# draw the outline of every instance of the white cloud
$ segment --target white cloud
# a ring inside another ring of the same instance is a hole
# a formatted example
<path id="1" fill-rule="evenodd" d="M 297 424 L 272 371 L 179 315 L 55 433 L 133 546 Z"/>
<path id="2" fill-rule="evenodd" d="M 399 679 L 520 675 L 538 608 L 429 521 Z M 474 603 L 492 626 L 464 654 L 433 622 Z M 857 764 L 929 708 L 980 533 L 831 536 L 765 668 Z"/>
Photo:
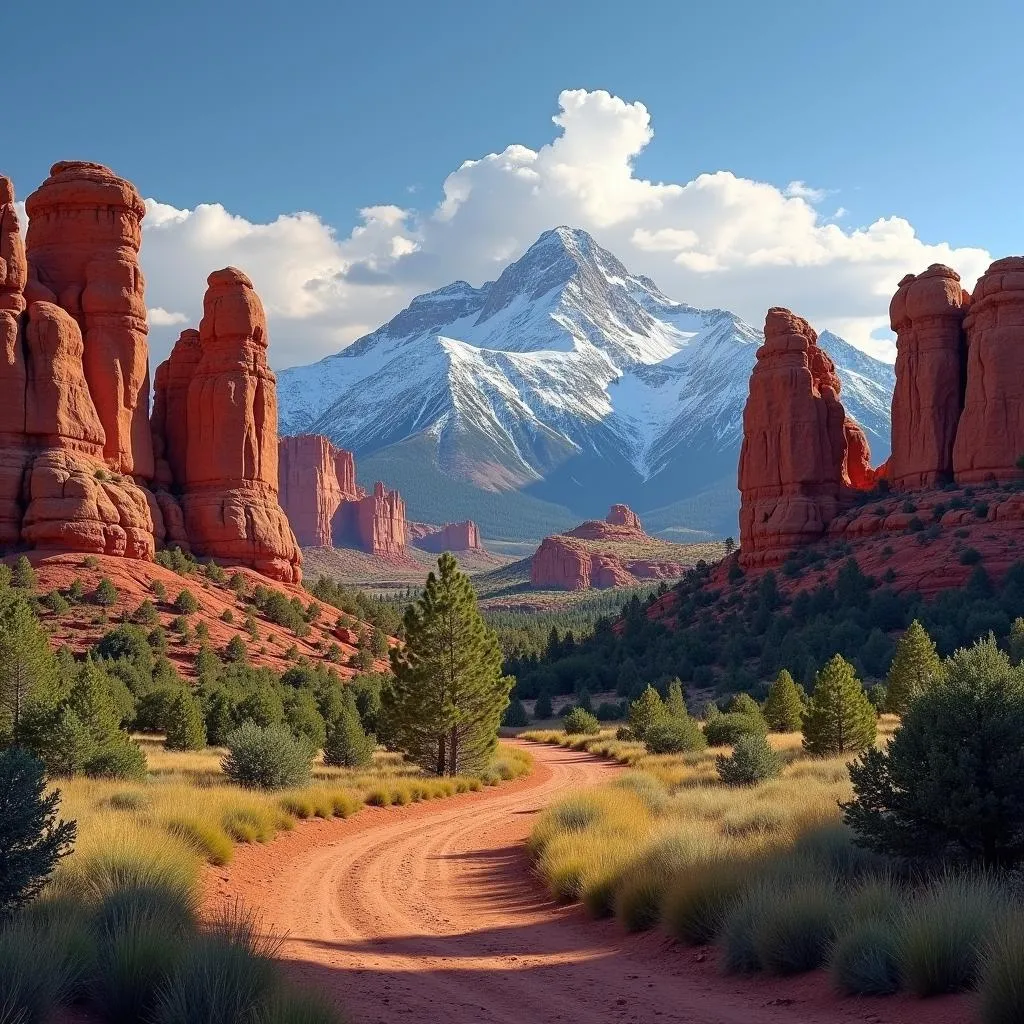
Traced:
<path id="1" fill-rule="evenodd" d="M 414 295 L 459 278 L 478 284 L 494 277 L 547 229 L 562 223 L 587 229 L 633 271 L 651 276 L 670 296 L 699 306 L 729 308 L 758 325 L 770 305 L 785 305 L 870 351 L 890 351 L 884 338 L 889 298 L 901 276 L 940 261 L 959 269 L 969 289 L 991 259 L 985 250 L 922 241 L 908 221 L 893 215 L 862 226 L 840 226 L 841 207 L 829 217 L 814 208 L 828 193 L 797 180 L 780 187 L 722 170 L 679 183 L 655 183 L 636 176 L 633 162 L 653 137 L 650 114 L 641 102 L 627 102 L 602 91 L 573 90 L 561 93 L 556 137 L 536 151 L 519 144 L 463 163 L 443 182 L 443 199 L 428 211 L 379 204 L 361 209 L 359 226 L 343 238 L 312 211 L 283 214 L 269 224 L 252 223 L 213 203 L 182 211 L 149 199 L 142 252 L 150 304 L 163 310 L 184 310 L 197 323 L 207 272 L 232 263 L 252 276 L 270 317 L 271 358 L 276 367 L 306 362 L 335 351 L 398 312 Z M 164 355 L 172 331 L 153 331 L 155 358 Z"/>
<path id="2" fill-rule="evenodd" d="M 149 325 L 153 327 L 168 327 L 188 323 L 189 318 L 186 314 L 178 312 L 171 312 L 166 310 L 161 307 L 152 307 L 147 310 L 147 316 Z"/>

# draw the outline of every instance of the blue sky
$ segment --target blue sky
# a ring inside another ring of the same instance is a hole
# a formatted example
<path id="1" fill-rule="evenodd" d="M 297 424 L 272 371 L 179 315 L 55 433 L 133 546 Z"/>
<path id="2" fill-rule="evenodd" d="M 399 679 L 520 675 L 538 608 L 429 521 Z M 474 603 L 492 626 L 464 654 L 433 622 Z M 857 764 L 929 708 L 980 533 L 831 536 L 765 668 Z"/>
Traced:
<path id="1" fill-rule="evenodd" d="M 387 268 L 393 279 L 371 296 L 348 292 L 304 315 L 272 295 L 268 305 L 296 340 L 297 359 L 330 351 L 422 288 L 442 284 L 448 271 L 478 282 L 532 238 L 491 239 L 476 261 L 442 258 L 419 229 L 442 198 L 442 184 L 462 163 L 518 145 L 538 152 L 559 135 L 552 123 L 562 90 L 602 91 L 649 111 L 654 138 L 622 156 L 637 179 L 685 184 L 703 173 L 723 171 L 784 190 L 790 182 L 806 182 L 822 226 L 831 218 L 847 232 L 891 216 L 907 220 L 922 243 L 981 248 L 997 256 L 1021 250 L 1024 214 L 1018 195 L 1022 155 L 1019 75 L 1024 4 L 979 2 L 968 7 L 945 0 L 839 3 L 830 0 L 720 3 L 563 1 L 350 3 L 182 2 L 129 5 L 100 0 L 89 5 L 51 0 L 44 24 L 28 2 L 5 12 L 5 72 L 8 138 L 0 162 L 22 197 L 41 181 L 53 160 L 74 157 L 100 160 L 135 182 L 144 195 L 180 212 L 215 203 L 249 224 L 269 225 L 282 215 L 308 210 L 339 242 L 337 275 L 325 274 L 326 254 L 316 256 L 308 294 L 326 295 L 325 280 L 341 281 L 359 259 L 377 268 L 417 247 L 420 272 Z M 344 247 L 364 208 L 390 205 L 408 212 L 401 244 L 386 238 L 387 252 L 352 252 Z M 815 314 L 878 336 L 878 319 L 839 301 Z M 665 290 L 690 301 L 720 300 L 724 290 L 704 274 Z M 195 302 L 168 290 L 159 303 L 170 318 L 194 315 Z M 639 246 L 642 270 L 654 251 L 667 251 L 663 242 Z M 619 238 L 599 212 L 588 228 Z M 741 309 L 750 281 L 740 276 L 733 308 Z M 146 273 L 169 273 L 174 260 L 161 258 Z M 197 258 L 194 236 L 178 258 Z M 652 234 L 657 221 L 630 228 Z M 687 231 L 679 219 L 664 226 Z"/>

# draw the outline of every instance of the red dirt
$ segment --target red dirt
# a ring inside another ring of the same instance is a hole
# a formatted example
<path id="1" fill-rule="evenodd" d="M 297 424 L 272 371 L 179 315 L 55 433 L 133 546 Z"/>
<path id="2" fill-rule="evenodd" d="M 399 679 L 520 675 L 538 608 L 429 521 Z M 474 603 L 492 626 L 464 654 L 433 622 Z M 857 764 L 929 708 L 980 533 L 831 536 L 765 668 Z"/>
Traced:
<path id="1" fill-rule="evenodd" d="M 964 1024 L 971 1019 L 971 1003 L 965 996 L 922 1001 L 905 997 L 859 1000 L 836 997 L 822 972 L 795 979 L 722 977 L 710 951 L 682 948 L 658 932 L 628 936 L 616 922 L 590 920 L 580 909 L 555 905 L 532 872 L 523 843 L 539 811 L 550 801 L 581 787 L 611 779 L 619 769 L 590 755 L 530 744 L 537 766 L 531 777 L 495 790 L 399 809 L 368 809 L 350 820 L 306 823 L 264 846 L 242 847 L 230 867 L 209 870 L 206 903 L 209 912 L 236 898 L 262 915 L 265 926 L 287 936 L 282 954 L 297 980 L 329 996 L 358 1024 L 390 1024 L 413 1021 L 449 1024 L 649 1024 L 654 1021 L 693 1024 L 848 1024 L 867 1021 L 877 1024 Z"/>

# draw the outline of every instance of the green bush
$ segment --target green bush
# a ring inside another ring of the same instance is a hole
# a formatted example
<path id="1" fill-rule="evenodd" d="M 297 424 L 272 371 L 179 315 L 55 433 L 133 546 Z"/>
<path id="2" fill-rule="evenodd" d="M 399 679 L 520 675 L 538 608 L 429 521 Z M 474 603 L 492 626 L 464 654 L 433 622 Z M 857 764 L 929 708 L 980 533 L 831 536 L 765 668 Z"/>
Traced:
<path id="1" fill-rule="evenodd" d="M 666 893 L 663 905 L 663 918 L 668 931 L 681 941 L 693 945 L 701 945 L 712 942 L 721 931 L 728 915 L 740 899 L 750 883 L 750 866 L 744 863 L 728 860 L 720 861 L 714 860 L 693 867 L 674 878 Z"/>
<path id="2" fill-rule="evenodd" d="M 104 608 L 113 606 L 116 602 L 118 598 L 118 592 L 116 588 L 109 578 L 103 577 L 100 581 L 96 589 L 94 596 L 94 600 L 96 604 Z"/>
<path id="3" fill-rule="evenodd" d="M 597 735 L 600 731 L 600 723 L 594 715 L 579 707 L 574 707 L 566 715 L 563 721 L 563 730 L 570 735 Z"/>
<path id="4" fill-rule="evenodd" d="M 513 698 L 504 714 L 502 724 L 508 727 L 523 727 L 529 724 L 529 716 L 522 702 L 519 698 Z"/>
<path id="5" fill-rule="evenodd" d="M 178 595 L 174 603 L 174 608 L 182 615 L 189 615 L 198 612 L 200 606 L 198 601 L 189 589 L 183 589 Z"/>
<path id="6" fill-rule="evenodd" d="M 756 717 L 739 713 L 725 713 L 711 716 L 705 720 L 704 733 L 709 746 L 734 746 L 741 737 L 751 735 L 763 735 L 766 730 L 765 722 L 760 715 Z"/>
<path id="7" fill-rule="evenodd" d="M 698 722 L 688 715 L 684 717 L 675 717 L 667 718 L 648 727 L 645 733 L 644 742 L 649 752 L 653 754 L 677 753 L 703 750 L 707 744 L 704 734 Z"/>
<path id="8" fill-rule="evenodd" d="M 222 761 L 222 770 L 230 780 L 244 786 L 267 789 L 277 789 L 302 785 L 310 779 L 314 750 L 307 739 L 295 737 L 288 727 L 281 725 L 258 726 L 249 720 L 226 737 L 227 753 Z"/>
<path id="9" fill-rule="evenodd" d="M 76 837 L 76 822 L 57 820 L 60 790 L 47 791 L 43 764 L 26 751 L 15 746 L 0 750 L 0 920 L 36 896 L 60 860 L 70 852 Z"/>
<path id="10" fill-rule="evenodd" d="M 550 695 L 543 691 L 537 698 L 534 707 L 534 718 L 542 720 L 552 718 L 554 714 Z"/>
<path id="11" fill-rule="evenodd" d="M 780 754 L 771 747 L 766 736 L 759 734 L 740 736 L 731 755 L 717 755 L 716 760 L 716 771 L 721 781 L 726 784 L 736 786 L 751 785 L 777 777 L 781 772 L 784 762 Z"/>
<path id="12" fill-rule="evenodd" d="M 894 993 L 900 988 L 900 973 L 898 957 L 898 937 L 893 922 L 870 919 L 855 922 L 839 936 L 831 955 L 830 970 L 834 985 L 842 994 L 880 996 Z"/>
<path id="13" fill-rule="evenodd" d="M 99 748 L 84 764 L 84 773 L 89 777 L 98 778 L 140 781 L 146 777 L 148 769 L 145 755 L 140 746 L 123 733 L 119 738 Z"/>
<path id="14" fill-rule="evenodd" d="M 752 939 L 758 962 L 762 968 L 776 974 L 787 975 L 817 969 L 825 964 L 836 933 L 837 908 L 840 902 L 835 885 L 826 880 L 811 878 L 788 887 L 777 886 L 773 899 L 763 900 L 760 917 L 754 922 Z"/>

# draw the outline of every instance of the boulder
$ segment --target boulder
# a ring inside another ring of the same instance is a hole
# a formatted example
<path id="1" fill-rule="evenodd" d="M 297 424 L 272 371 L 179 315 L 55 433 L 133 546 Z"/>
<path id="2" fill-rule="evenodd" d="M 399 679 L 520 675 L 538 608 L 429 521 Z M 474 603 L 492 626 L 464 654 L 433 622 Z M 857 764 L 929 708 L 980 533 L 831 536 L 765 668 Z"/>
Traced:
<path id="1" fill-rule="evenodd" d="M 783 308 L 774 307 L 767 313 L 764 344 L 759 348 L 743 418 L 744 432 L 739 465 L 741 561 L 744 565 L 761 565 L 782 561 L 791 549 L 820 538 L 843 504 L 847 449 L 846 416 L 838 397 L 839 385 L 831 360 L 817 345 L 817 335 L 806 321 Z"/>
<path id="2" fill-rule="evenodd" d="M 25 201 L 29 219 L 26 246 L 30 274 L 29 299 L 53 302 L 72 316 L 79 325 L 84 343 L 83 364 L 88 387 L 104 432 L 104 456 L 111 470 L 149 480 L 154 470 L 149 420 L 148 334 L 143 278 L 138 259 L 145 206 L 135 187 L 102 165 L 80 161 L 55 163 L 47 180 Z"/>
<path id="3" fill-rule="evenodd" d="M 1016 461 L 1024 454 L 1024 257 L 1009 257 L 995 261 L 979 280 L 964 324 L 967 340 L 966 389 L 953 452 L 953 467 L 957 484 L 975 484 L 990 481 L 1005 482 L 1022 477 Z"/>
<path id="4" fill-rule="evenodd" d="M 889 479 L 898 489 L 913 490 L 941 485 L 952 480 L 954 443 L 960 418 L 963 392 L 964 320 L 970 297 L 961 286 L 959 275 L 946 266 L 935 264 L 919 275 L 904 276 L 890 305 L 890 324 L 897 337 L 896 383 L 892 401 L 892 450 L 889 462 Z"/>

